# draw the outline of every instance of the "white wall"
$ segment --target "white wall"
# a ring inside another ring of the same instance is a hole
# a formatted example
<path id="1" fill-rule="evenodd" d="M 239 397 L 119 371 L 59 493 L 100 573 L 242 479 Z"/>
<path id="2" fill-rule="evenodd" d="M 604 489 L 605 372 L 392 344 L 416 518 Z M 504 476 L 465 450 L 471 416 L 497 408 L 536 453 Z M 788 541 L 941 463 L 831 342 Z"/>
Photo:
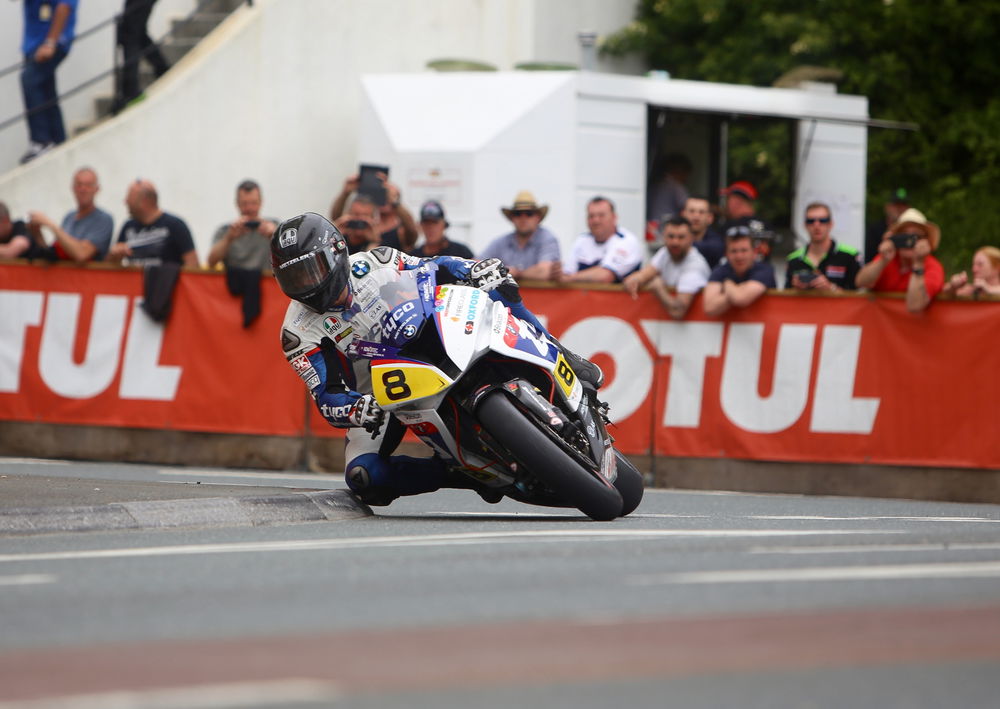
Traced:
<path id="1" fill-rule="evenodd" d="M 115 37 L 113 23 L 75 42 L 70 53 L 57 70 L 57 83 L 60 93 L 65 92 L 112 68 L 115 48 Z M 23 61 L 20 49 L 23 30 L 23 1 L 3 0 L 0 4 L 0 70 Z M 105 78 L 61 102 L 67 133 L 71 136 L 76 128 L 93 120 L 95 114 L 94 101 L 96 97 L 113 94 L 112 78 Z M 197 0 L 159 0 L 153 9 L 146 29 L 154 40 L 162 37 L 170 28 L 171 20 L 186 17 L 197 4 Z M 123 10 L 124 0 L 81 0 L 78 5 L 77 34 L 90 30 Z M 27 123 L 22 120 L 0 132 L 0 172 L 12 168 L 28 147 Z M 0 77 L 0 123 L 24 111 L 18 70 Z"/>
<path id="2" fill-rule="evenodd" d="M 553 60 L 577 63 L 576 31 L 587 27 L 606 34 L 632 18 L 633 3 L 559 0 L 420 0 L 257 0 L 252 8 L 244 6 L 149 91 L 147 100 L 27 165 L 0 176 L 0 196 L 17 216 L 36 208 L 58 217 L 73 205 L 69 185 L 74 168 L 91 164 L 99 173 L 103 190 L 98 200 L 121 224 L 126 215 L 122 202 L 129 182 L 141 175 L 158 185 L 162 207 L 183 217 L 192 228 L 200 257 L 204 260 L 214 228 L 234 215 L 234 185 L 250 176 L 262 182 L 265 213 L 282 218 L 307 210 L 325 212 L 344 177 L 356 168 L 361 105 L 360 76 L 367 73 L 421 72 L 430 59 L 449 57 L 480 59 L 507 70 L 520 61 Z M 3 106 L 20 105 L 20 94 L 6 91 Z M 166 13 L 166 0 L 157 5 L 157 17 Z M 564 18 L 555 28 L 548 17 Z M 553 50 L 537 56 L 539 45 Z M 92 25 L 81 13 L 81 27 Z"/>

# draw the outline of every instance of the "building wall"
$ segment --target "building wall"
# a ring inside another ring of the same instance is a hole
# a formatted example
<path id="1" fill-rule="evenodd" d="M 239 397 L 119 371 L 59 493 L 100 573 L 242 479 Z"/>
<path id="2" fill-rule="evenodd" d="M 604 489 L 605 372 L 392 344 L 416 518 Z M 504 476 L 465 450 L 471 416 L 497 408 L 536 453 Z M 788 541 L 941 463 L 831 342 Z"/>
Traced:
<path id="1" fill-rule="evenodd" d="M 159 188 L 162 207 L 185 218 L 191 227 L 201 259 L 205 259 L 215 227 L 234 216 L 234 186 L 245 177 L 257 178 L 263 186 L 265 213 L 279 218 L 307 210 L 325 212 L 346 176 L 357 168 L 361 105 L 360 75 L 371 73 L 424 71 L 428 60 L 456 56 L 487 61 L 504 70 L 519 62 L 546 59 L 577 63 L 576 30 L 584 26 L 609 34 L 631 19 L 632 2 L 572 2 L 568 0 L 429 0 L 419 3 L 395 0 L 258 0 L 252 7 L 242 7 L 149 91 L 147 100 L 30 164 L 0 176 L 0 196 L 18 217 L 37 209 L 59 217 L 74 204 L 69 189 L 72 170 L 84 164 L 97 168 L 103 186 L 98 203 L 113 213 L 119 226 L 126 217 L 123 200 L 129 182 L 139 176 L 153 180 Z M 24 127 L 5 130 L 0 139 L 21 133 L 21 145 L 1 147 L 0 164 L 10 167 L 26 146 Z M 7 86 L 4 107 L 20 106 L 20 95 Z M 541 17 L 563 17 L 563 26 L 535 20 Z M 171 5 L 161 1 L 156 17 L 165 16 Z M 80 27 L 94 24 L 81 13 Z M 20 16 L 13 16 L 12 23 L 20 30 Z M 9 12 L 16 3 L 6 3 L 2 11 Z M 600 64 L 603 71 L 618 65 Z"/>

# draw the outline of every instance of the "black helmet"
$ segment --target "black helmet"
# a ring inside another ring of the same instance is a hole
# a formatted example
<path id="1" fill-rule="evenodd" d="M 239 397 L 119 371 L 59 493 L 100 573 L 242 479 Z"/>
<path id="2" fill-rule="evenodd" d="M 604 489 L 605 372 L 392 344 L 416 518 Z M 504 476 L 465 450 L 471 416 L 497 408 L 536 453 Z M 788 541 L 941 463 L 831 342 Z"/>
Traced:
<path id="1" fill-rule="evenodd" d="M 348 283 L 349 271 L 349 257 L 344 237 L 335 226 L 322 216 L 314 213 L 306 213 L 282 222 L 275 231 L 270 241 L 272 270 L 282 291 L 289 297 L 302 303 L 314 311 L 322 313 L 332 307 Z"/>

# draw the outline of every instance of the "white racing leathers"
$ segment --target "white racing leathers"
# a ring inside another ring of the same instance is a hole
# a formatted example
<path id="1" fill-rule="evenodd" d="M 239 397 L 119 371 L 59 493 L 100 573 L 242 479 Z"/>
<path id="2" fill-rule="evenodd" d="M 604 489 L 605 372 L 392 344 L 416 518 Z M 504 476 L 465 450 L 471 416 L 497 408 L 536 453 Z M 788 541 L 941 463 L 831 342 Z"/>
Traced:
<path id="1" fill-rule="evenodd" d="M 418 267 L 424 260 L 388 247 L 380 247 L 371 251 L 350 255 L 349 297 L 346 305 L 320 314 L 293 300 L 289 305 L 281 331 L 282 347 L 286 358 L 305 383 L 323 417 L 334 427 L 349 428 L 346 453 L 348 485 L 368 504 L 388 504 L 394 497 L 432 491 L 447 485 L 445 466 L 438 458 L 422 459 L 389 455 L 398 444 L 402 429 L 394 420 L 388 421 L 376 436 L 361 428 L 351 428 L 351 412 L 361 396 L 372 392 L 368 359 L 355 354 L 359 346 L 378 346 L 381 341 L 388 307 L 380 294 L 381 287 L 398 280 L 398 272 Z M 457 280 L 466 278 L 473 261 L 450 257 L 430 258 Z"/>

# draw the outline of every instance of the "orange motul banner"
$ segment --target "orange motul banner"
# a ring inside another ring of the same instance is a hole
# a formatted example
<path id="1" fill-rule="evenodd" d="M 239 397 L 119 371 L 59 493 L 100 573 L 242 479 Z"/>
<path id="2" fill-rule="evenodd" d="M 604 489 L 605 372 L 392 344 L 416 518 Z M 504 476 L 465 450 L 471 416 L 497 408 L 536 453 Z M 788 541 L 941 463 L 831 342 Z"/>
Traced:
<path id="1" fill-rule="evenodd" d="M 620 291 L 524 288 L 525 301 L 569 348 L 600 363 L 608 376 L 602 395 L 609 401 L 617 445 L 625 452 L 677 456 L 1000 468 L 1000 439 L 992 433 L 992 418 L 1000 390 L 990 336 L 1000 317 L 1000 303 L 936 302 L 920 317 L 906 313 L 902 299 L 767 295 L 749 309 L 714 319 L 704 317 L 698 300 L 685 322 L 671 321 L 651 294 L 634 300 Z M 138 271 L 0 264 L 0 419 L 7 420 L 273 435 L 342 435 L 320 420 L 280 350 L 279 331 L 287 301 L 269 277 L 262 280 L 262 315 L 249 329 L 242 328 L 241 300 L 228 294 L 222 274 L 184 272 L 180 276 L 168 324 L 154 324 L 140 308 L 143 275 Z"/>
<path id="2" fill-rule="evenodd" d="M 1000 468 L 1000 437 L 993 433 L 993 416 L 1000 393 L 1000 375 L 990 341 L 1000 319 L 1000 303 L 936 301 L 922 316 L 907 313 L 901 298 L 867 296 L 820 297 L 768 294 L 748 309 L 719 318 L 706 318 L 697 300 L 685 322 L 670 321 L 651 295 L 633 301 L 622 293 L 595 291 L 525 293 L 529 304 L 549 316 L 549 328 L 569 347 L 601 364 L 611 375 L 604 391 L 617 427 L 614 432 L 623 451 L 671 456 Z"/>
<path id="3" fill-rule="evenodd" d="M 269 278 L 262 283 L 262 315 L 249 329 L 242 329 L 241 301 L 228 293 L 224 277 L 216 273 L 181 273 L 175 293 L 172 313 L 165 326 L 154 323 L 138 306 L 142 299 L 143 275 L 138 271 L 4 265 L 0 267 L 0 418 L 41 422 L 297 436 L 303 431 L 305 409 L 301 382 L 291 371 L 280 351 L 279 332 L 287 301 Z"/>

